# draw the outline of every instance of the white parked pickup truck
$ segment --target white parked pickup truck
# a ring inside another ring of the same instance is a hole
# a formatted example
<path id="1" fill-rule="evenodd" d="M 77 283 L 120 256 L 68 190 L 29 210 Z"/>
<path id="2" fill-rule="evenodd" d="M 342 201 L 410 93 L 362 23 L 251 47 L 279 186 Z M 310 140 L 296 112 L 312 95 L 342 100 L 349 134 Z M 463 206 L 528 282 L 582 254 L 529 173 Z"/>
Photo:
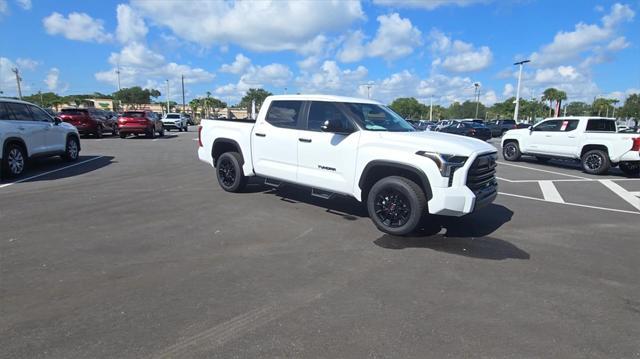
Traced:
<path id="1" fill-rule="evenodd" d="M 371 100 L 321 95 L 284 95 L 268 97 L 262 106 L 255 122 L 238 120 L 203 120 L 199 129 L 199 144 L 198 155 L 201 160 L 215 167 L 219 184 L 225 191 L 234 192 L 241 191 L 249 176 L 260 176 L 269 185 L 279 186 L 286 182 L 310 187 L 312 195 L 328 199 L 334 194 L 350 196 L 366 204 L 371 219 L 381 231 L 396 235 L 404 235 L 414 231 L 426 213 L 454 216 L 462 216 L 492 202 L 497 194 L 497 184 L 495 179 L 496 149 L 483 141 L 454 135 L 417 131 L 406 121 L 384 105 Z"/>
<path id="2" fill-rule="evenodd" d="M 594 117 L 564 117 L 560 118 L 549 118 L 528 129 L 509 130 L 503 137 L 502 141 L 503 155 L 506 161 L 518 161 L 522 155 L 533 155 L 541 162 L 545 162 L 552 158 L 559 158 L 580 160 L 584 171 L 590 174 L 604 174 L 613 166 L 617 166 L 626 174 L 630 176 L 637 176 L 640 172 L 640 135 L 631 133 L 618 133 L 615 120 L 610 118 Z"/>

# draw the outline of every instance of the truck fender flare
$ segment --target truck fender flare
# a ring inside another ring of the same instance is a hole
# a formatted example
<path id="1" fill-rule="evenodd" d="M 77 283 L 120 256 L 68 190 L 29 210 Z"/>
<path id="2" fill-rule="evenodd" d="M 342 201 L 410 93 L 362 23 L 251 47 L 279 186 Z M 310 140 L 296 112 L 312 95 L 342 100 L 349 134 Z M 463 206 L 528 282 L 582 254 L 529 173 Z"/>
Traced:
<path id="1" fill-rule="evenodd" d="M 392 167 L 392 168 L 410 172 L 417 176 L 420 180 L 419 186 L 421 186 L 425 193 L 427 200 L 429 200 L 433 197 L 430 183 L 428 177 L 421 169 L 407 164 L 385 160 L 373 160 L 368 163 L 363 170 L 358 183 L 359 188 L 364 191 L 368 175 L 377 167 Z"/>
<path id="2" fill-rule="evenodd" d="M 215 163 L 220 155 L 226 151 L 218 153 L 217 154 L 215 150 L 217 146 L 224 144 L 225 148 L 229 148 L 227 146 L 233 147 L 241 156 L 240 163 L 241 167 L 245 162 L 241 147 L 238 142 L 232 139 L 226 138 L 216 138 L 213 143 L 212 148 L 212 157 Z"/>

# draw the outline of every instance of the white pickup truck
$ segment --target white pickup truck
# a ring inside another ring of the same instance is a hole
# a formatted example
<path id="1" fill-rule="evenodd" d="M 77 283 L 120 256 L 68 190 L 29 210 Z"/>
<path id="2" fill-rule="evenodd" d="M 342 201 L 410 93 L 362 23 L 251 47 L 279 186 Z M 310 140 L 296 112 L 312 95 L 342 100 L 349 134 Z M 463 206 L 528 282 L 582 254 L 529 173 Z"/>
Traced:
<path id="1" fill-rule="evenodd" d="M 262 106 L 255 122 L 238 120 L 203 120 L 199 129 L 199 159 L 215 167 L 219 184 L 225 191 L 234 192 L 241 191 L 249 176 L 263 177 L 267 185 L 279 186 L 286 182 L 310 187 L 312 195 L 327 199 L 335 194 L 350 196 L 366 204 L 371 219 L 381 231 L 395 235 L 405 235 L 417 228 L 426 213 L 453 216 L 462 216 L 492 202 L 497 194 L 497 184 L 495 179 L 496 149 L 483 141 L 454 135 L 417 131 L 401 117 L 385 106 L 375 101 L 343 97 L 316 95 L 284 95 L 268 97 Z"/>
<path id="2" fill-rule="evenodd" d="M 637 176 L 640 172 L 640 135 L 630 133 L 618 133 L 615 119 L 599 117 L 563 117 L 547 119 L 528 129 L 519 129 L 507 131 L 502 140 L 503 155 L 506 161 L 518 161 L 522 155 L 534 156 L 542 163 L 554 158 L 580 160 L 583 169 L 586 173 L 599 175 L 604 174 L 613 166 L 617 166 L 626 174 L 630 176 Z"/>

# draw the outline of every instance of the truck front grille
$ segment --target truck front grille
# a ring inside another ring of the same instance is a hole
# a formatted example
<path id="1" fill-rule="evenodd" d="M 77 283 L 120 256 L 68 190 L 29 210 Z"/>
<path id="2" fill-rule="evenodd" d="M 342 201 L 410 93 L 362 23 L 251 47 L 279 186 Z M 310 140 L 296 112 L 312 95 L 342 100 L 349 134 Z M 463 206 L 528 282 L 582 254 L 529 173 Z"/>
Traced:
<path id="1" fill-rule="evenodd" d="M 495 192 L 497 189 L 497 182 L 495 177 L 497 162 L 497 154 L 494 153 L 478 156 L 468 171 L 466 186 L 470 189 L 477 195 L 481 193 L 484 195 L 490 194 L 488 192 Z"/>

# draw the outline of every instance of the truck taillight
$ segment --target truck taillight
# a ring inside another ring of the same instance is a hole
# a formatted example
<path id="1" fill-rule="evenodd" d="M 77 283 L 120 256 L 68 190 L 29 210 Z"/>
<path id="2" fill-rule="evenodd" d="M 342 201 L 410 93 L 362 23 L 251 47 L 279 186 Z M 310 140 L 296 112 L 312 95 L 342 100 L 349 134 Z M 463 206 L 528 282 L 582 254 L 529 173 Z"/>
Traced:
<path id="1" fill-rule="evenodd" d="M 198 143 L 199 147 L 203 147 L 203 144 L 201 138 L 202 126 L 198 126 Z"/>
<path id="2" fill-rule="evenodd" d="M 636 138 L 633 138 L 633 144 L 631 150 L 632 151 L 640 151 L 640 137 Z"/>

